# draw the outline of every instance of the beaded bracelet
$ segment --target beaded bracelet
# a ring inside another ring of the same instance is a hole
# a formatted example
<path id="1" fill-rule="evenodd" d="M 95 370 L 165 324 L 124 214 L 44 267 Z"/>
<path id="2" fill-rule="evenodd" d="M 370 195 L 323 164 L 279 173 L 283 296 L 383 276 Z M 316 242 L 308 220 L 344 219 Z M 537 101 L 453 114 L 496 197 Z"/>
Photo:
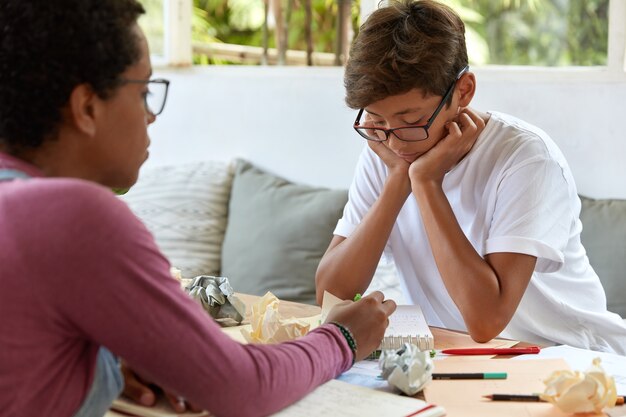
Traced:
<path id="1" fill-rule="evenodd" d="M 356 356 L 357 348 L 357 344 L 355 339 L 352 333 L 348 328 L 341 324 L 333 321 L 328 324 L 332 324 L 338 327 L 342 334 L 346 340 L 351 350 L 353 355 L 352 360 L 352 364 L 354 364 Z"/>

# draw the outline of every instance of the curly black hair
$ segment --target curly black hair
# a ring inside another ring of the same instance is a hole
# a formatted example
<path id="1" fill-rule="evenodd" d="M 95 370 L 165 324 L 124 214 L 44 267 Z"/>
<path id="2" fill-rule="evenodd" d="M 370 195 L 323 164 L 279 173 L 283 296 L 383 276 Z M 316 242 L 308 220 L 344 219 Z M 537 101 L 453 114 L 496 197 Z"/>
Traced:
<path id="1" fill-rule="evenodd" d="M 118 85 L 120 74 L 140 59 L 139 43 L 133 27 L 139 16 L 145 12 L 141 4 L 135 0 L 0 0 L 0 142 L 12 153 L 39 147 L 45 140 L 55 137 L 61 118 L 61 112 L 67 103 L 73 89 L 79 84 L 88 83 L 101 98 L 106 99 Z"/>

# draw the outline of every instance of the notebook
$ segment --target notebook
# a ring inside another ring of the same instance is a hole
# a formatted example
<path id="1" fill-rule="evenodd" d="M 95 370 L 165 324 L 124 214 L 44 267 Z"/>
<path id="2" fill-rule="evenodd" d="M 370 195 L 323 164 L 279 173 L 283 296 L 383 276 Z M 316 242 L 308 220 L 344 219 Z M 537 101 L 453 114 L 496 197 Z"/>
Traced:
<path id="1" fill-rule="evenodd" d="M 385 333 L 384 338 L 378 350 L 387 349 L 398 349 L 405 343 L 411 343 L 417 346 L 420 351 L 425 351 L 434 349 L 434 338 L 427 324 L 422 310 L 419 305 L 398 305 L 396 310 L 389 318 L 389 325 Z M 323 297 L 321 316 L 321 322 L 324 322 L 330 310 L 337 304 L 342 302 L 342 300 L 325 290 Z"/>
<path id="2" fill-rule="evenodd" d="M 418 417 L 440 417 L 446 414 L 445 409 L 434 404 L 410 397 L 378 391 L 336 380 L 332 380 L 319 387 L 299 401 L 275 414 L 274 417 L 333 417 L 337 416 L 350 417 L 407 417 L 411 416 Z"/>
<path id="3" fill-rule="evenodd" d="M 423 417 L 439 417 L 445 415 L 445 411 L 442 407 L 414 398 L 377 391 L 336 380 L 331 380 L 317 388 L 302 399 L 272 416 L 277 417 L 334 417 L 340 415 L 346 417 L 378 417 L 382 416 L 393 417 L 404 417 L 408 416 Z M 151 408 L 138 405 L 121 398 L 114 402 L 112 409 L 105 417 L 117 417 L 122 415 L 114 411 L 120 411 L 127 415 L 147 417 L 209 417 L 209 413 L 194 413 L 176 414 L 162 401 L 156 406 Z"/>
<path id="4" fill-rule="evenodd" d="M 434 349 L 434 338 L 427 324 L 420 305 L 398 305 L 396 311 L 389 317 L 389 325 L 385 332 L 385 335 L 378 350 L 389 349 L 398 349 L 405 343 L 411 343 L 417 346 L 420 351 L 425 351 Z"/>

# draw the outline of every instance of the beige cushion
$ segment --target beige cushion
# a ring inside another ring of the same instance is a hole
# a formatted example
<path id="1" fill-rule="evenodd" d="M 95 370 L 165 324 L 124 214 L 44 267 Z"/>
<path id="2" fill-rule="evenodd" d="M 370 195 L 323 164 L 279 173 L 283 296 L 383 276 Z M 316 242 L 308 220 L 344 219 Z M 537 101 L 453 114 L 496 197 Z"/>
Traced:
<path id="1" fill-rule="evenodd" d="M 183 277 L 188 278 L 203 274 L 210 275 L 220 275 L 221 249 L 226 227 L 228 204 L 233 175 L 233 167 L 229 163 L 213 161 L 195 163 L 151 168 L 142 172 L 136 185 L 122 197 L 153 234 L 159 247 L 168 258 L 173 266 L 181 270 Z"/>

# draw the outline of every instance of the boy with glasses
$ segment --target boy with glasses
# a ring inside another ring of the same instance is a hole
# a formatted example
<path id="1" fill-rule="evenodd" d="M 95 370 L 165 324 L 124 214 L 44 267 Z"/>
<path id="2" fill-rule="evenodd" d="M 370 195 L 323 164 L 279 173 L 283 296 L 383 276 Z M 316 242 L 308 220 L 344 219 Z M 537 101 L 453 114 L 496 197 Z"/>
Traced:
<path id="1" fill-rule="evenodd" d="M 544 131 L 511 116 L 495 112 L 480 112 L 470 107 L 477 86 L 474 74 L 469 71 L 463 23 L 452 9 L 433 1 L 399 0 L 374 12 L 363 25 L 353 45 L 345 72 L 346 102 L 351 108 L 360 109 L 353 128 L 368 142 L 359 159 L 348 202 L 316 274 L 318 301 L 325 289 L 347 300 L 367 289 L 382 253 L 395 261 L 403 290 L 410 302 L 420 304 L 430 325 L 465 330 L 477 341 L 483 342 L 499 336 L 544 344 L 563 343 L 579 347 L 626 354 L 626 327 L 618 315 L 606 311 L 606 296 L 580 242 L 581 223 L 578 217 L 581 206 L 570 170 L 560 150 Z"/>

